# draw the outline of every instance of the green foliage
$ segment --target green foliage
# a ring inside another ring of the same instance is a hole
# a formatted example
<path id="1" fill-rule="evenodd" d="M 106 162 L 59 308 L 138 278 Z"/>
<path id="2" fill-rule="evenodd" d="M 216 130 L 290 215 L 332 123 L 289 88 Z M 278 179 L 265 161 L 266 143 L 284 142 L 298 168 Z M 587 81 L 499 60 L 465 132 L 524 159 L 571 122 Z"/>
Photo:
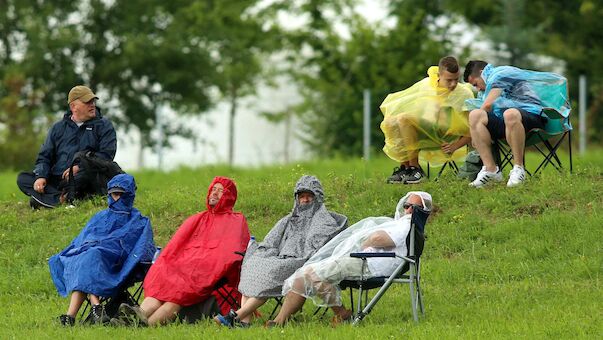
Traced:
<path id="1" fill-rule="evenodd" d="M 190 326 L 177 324 L 157 329 L 132 329 L 77 326 L 73 329 L 60 328 L 53 319 L 66 310 L 68 301 L 56 294 L 48 273 L 47 258 L 67 245 L 92 215 L 106 206 L 103 198 L 78 204 L 77 208 L 34 211 L 29 209 L 25 198 L 14 185 L 16 173 L 0 173 L 0 303 L 4 312 L 0 322 L 0 338 L 68 338 L 101 337 L 134 338 L 293 338 L 297 339 L 386 338 L 412 337 L 418 338 L 597 338 L 603 331 L 600 311 L 603 292 L 601 284 L 603 199 L 598 193 L 603 191 L 603 152 L 598 151 L 576 160 L 573 175 L 546 170 L 541 176 L 530 178 L 523 187 L 508 189 L 502 184 L 480 190 L 468 188 L 466 182 L 457 180 L 449 173 L 438 181 L 430 181 L 414 186 L 388 185 L 383 182 L 389 173 L 391 162 L 383 158 L 367 163 L 356 160 L 319 161 L 289 166 L 242 169 L 219 166 L 180 170 L 170 173 L 145 171 L 135 174 L 139 188 L 135 205 L 151 219 L 157 244 L 164 245 L 187 216 L 204 209 L 202 199 L 213 176 L 224 175 L 234 178 L 238 184 L 239 196 L 235 209 L 246 214 L 252 233 L 261 240 L 277 220 L 292 209 L 294 183 L 303 174 L 316 174 L 324 184 L 328 208 L 347 215 L 353 224 L 365 216 L 392 215 L 395 204 L 408 190 L 426 190 L 434 196 L 435 208 L 427 226 L 427 239 L 422 270 L 422 282 L 427 317 L 416 324 L 412 320 L 407 287 L 394 287 L 357 329 L 345 325 L 334 329 L 329 326 L 330 310 L 324 318 L 312 317 L 313 305 L 309 302 L 302 313 L 285 329 L 267 330 L 260 326 L 272 309 L 272 302 L 262 308 L 263 316 L 248 330 L 230 330 L 219 327 L 209 321 Z M 527 155 L 528 165 L 534 161 L 532 153 Z"/>
<path id="2" fill-rule="evenodd" d="M 569 79 L 570 95 L 576 108 L 578 93 L 578 80 L 580 75 L 587 75 L 589 91 L 587 126 L 590 139 L 600 143 L 603 139 L 600 132 L 603 127 L 603 65 L 594 61 L 603 59 L 603 45 L 595 43 L 603 39 L 603 23 L 600 19 L 603 15 L 603 4 L 599 1 L 586 0 L 580 1 L 548 1 L 544 0 L 528 1 L 518 1 L 456 0 L 445 2 L 445 7 L 453 12 L 462 14 L 471 22 L 491 33 L 490 37 L 495 41 L 505 40 L 516 43 L 516 51 L 510 54 L 521 57 L 531 53 L 558 58 L 565 63 L 565 76 Z M 500 8 L 507 8 L 516 13 L 512 17 L 508 15 Z M 522 60 L 514 59 L 509 61 L 523 67 Z M 509 36 L 499 29 L 507 26 Z M 521 6 L 512 7 L 515 2 Z"/>
<path id="3" fill-rule="evenodd" d="M 127 129 L 135 128 L 141 133 L 143 146 L 153 145 L 156 141 L 151 137 L 151 131 L 157 127 L 156 112 L 162 106 L 169 106 L 181 115 L 195 115 L 204 112 L 219 98 L 209 96 L 217 92 L 232 100 L 255 92 L 256 79 L 263 76 L 261 65 L 265 54 L 278 45 L 274 28 L 262 24 L 272 12 L 255 10 L 259 0 L 244 0 L 224 2 L 203 0 L 149 1 L 114 1 L 92 0 L 87 2 L 11 0 L 0 2 L 0 78 L 5 83 L 16 76 L 24 83 L 17 93 L 0 86 L 0 98 L 7 98 L 18 106 L 9 113 L 4 105 L 0 107 L 0 143 L 11 140 L 2 132 L 12 127 L 16 109 L 28 114 L 21 124 L 29 124 L 23 128 L 36 131 L 42 128 L 34 123 L 35 118 L 66 109 L 66 94 L 72 86 L 83 83 L 104 94 L 100 102 L 105 114 L 118 125 Z M 165 135 L 191 136 L 192 128 L 184 123 L 174 121 L 161 121 Z M 27 145 L 38 143 L 39 136 L 31 133 L 25 140 Z M 14 148 L 1 150 L 13 158 Z M 10 163 L 13 167 L 23 165 Z"/>
<path id="4" fill-rule="evenodd" d="M 334 1 L 326 2 L 306 1 L 298 8 L 289 9 L 306 15 L 308 22 L 300 28 L 289 32 L 288 40 L 295 54 L 291 56 L 293 63 L 291 73 L 300 86 L 304 101 L 289 110 L 300 115 L 306 127 L 306 141 L 316 153 L 323 156 L 336 154 L 357 155 L 362 154 L 363 91 L 368 88 L 371 92 L 371 138 L 374 150 L 382 147 L 382 134 L 378 127 L 382 116 L 375 110 L 388 93 L 400 90 L 425 77 L 428 67 L 434 65 L 447 51 L 447 41 L 434 41 L 429 27 L 435 20 L 431 4 L 418 1 L 398 2 L 390 8 L 396 23 L 392 29 L 378 24 L 371 24 L 353 9 L 354 1 Z M 337 28 L 343 25 L 349 32 L 349 38 Z"/>

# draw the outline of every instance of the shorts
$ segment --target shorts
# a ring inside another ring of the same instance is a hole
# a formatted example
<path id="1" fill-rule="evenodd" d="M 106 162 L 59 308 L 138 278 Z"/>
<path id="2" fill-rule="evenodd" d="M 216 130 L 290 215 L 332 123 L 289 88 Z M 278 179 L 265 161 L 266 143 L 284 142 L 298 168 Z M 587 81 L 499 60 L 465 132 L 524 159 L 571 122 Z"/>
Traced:
<path id="1" fill-rule="evenodd" d="M 487 113 L 488 119 L 487 128 L 491 135 L 491 140 L 505 139 L 505 127 L 504 118 L 497 116 L 492 113 Z M 526 134 L 530 131 L 534 129 L 544 129 L 547 119 L 541 116 L 529 113 L 527 111 L 520 109 L 516 109 L 520 112 L 522 119 L 522 123 L 524 127 Z"/>

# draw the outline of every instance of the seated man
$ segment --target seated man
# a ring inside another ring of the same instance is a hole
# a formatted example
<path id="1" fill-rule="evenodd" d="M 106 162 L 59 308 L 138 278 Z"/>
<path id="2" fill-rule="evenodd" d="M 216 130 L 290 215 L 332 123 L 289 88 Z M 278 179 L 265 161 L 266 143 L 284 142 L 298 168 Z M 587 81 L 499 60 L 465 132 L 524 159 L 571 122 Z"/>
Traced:
<path id="1" fill-rule="evenodd" d="M 119 174 L 108 182 L 108 208 L 94 215 L 80 233 L 67 248 L 49 259 L 50 272 L 58 293 L 64 297 L 71 291 L 71 300 L 66 314 L 60 316 L 60 323 L 66 326 L 74 326 L 75 317 L 87 294 L 92 304 L 93 323 L 105 323 L 108 319 L 98 297 L 110 297 L 115 295 L 130 273 L 139 262 L 151 261 L 155 251 L 151 226 L 149 219 L 141 214 L 133 205 L 135 196 L 136 185 L 133 177 L 127 174 Z"/>
<path id="2" fill-rule="evenodd" d="M 284 325 L 292 315 L 301 309 L 306 298 L 310 298 L 318 305 L 333 308 L 336 320 L 348 320 L 353 313 L 344 307 L 341 300 L 341 292 L 338 284 L 345 279 L 359 279 L 364 271 L 364 278 L 391 275 L 403 260 L 399 258 L 367 258 L 367 267 L 363 268 L 363 260 L 348 256 L 353 252 L 394 252 L 398 255 L 407 256 L 406 238 L 409 233 L 413 206 L 419 206 L 426 210 L 430 211 L 432 207 L 432 198 L 427 192 L 410 192 L 401 199 L 397 206 L 394 219 L 387 217 L 369 217 L 358 222 L 334 238 L 322 248 L 303 266 L 286 280 L 283 286 L 282 294 L 286 296 L 284 304 L 275 319 L 267 322 L 267 326 Z"/>
<path id="3" fill-rule="evenodd" d="M 182 307 L 197 304 L 204 301 L 212 295 L 219 281 L 225 279 L 231 287 L 235 287 L 239 279 L 239 267 L 243 257 L 235 252 L 244 252 L 250 239 L 248 227 L 244 215 L 232 210 L 237 198 L 237 190 L 234 182 L 226 177 L 215 177 L 209 187 L 205 203 L 208 210 L 192 215 L 183 223 L 163 250 L 147 274 L 143 284 L 145 297 L 140 307 L 134 307 L 124 304 L 120 306 L 121 319 L 111 319 L 112 323 L 119 325 L 128 322 L 132 316 L 143 324 L 152 326 L 165 324 L 175 319 Z"/>
<path id="4" fill-rule="evenodd" d="M 526 173 L 524 167 L 524 154 L 526 133 L 534 128 L 544 129 L 547 119 L 542 109 L 554 109 L 567 120 L 570 110 L 569 100 L 566 89 L 567 83 L 566 78 L 553 73 L 524 70 L 509 66 L 496 67 L 481 60 L 472 60 L 467 64 L 464 74 L 464 80 L 470 83 L 480 91 L 478 99 L 468 100 L 468 106 L 474 108 L 469 115 L 470 128 L 473 144 L 481 156 L 483 166 L 477 177 L 470 185 L 474 187 L 481 187 L 491 182 L 500 182 L 503 178 L 501 171 L 495 163 L 491 147 L 493 140 L 505 138 L 510 147 L 513 157 L 513 166 L 506 186 L 511 187 L 519 185 L 526 179 Z"/>
<path id="5" fill-rule="evenodd" d="M 464 107 L 465 100 L 473 97 L 473 93 L 467 84 L 458 84 L 460 72 L 457 60 L 453 57 L 448 56 L 441 59 L 438 66 L 433 66 L 428 69 L 428 77 L 422 80 L 405 90 L 390 94 L 386 98 L 380 107 L 384 117 L 381 127 L 385 137 L 385 145 L 383 149 L 387 156 L 396 161 L 400 162 L 400 166 L 395 168 L 393 174 L 388 178 L 387 183 L 402 183 L 406 184 L 419 183 L 424 178 L 424 174 L 419 165 L 419 150 L 423 159 L 433 164 L 442 164 L 448 160 L 462 158 L 463 154 L 454 152 L 470 142 L 467 112 Z"/>
<path id="6" fill-rule="evenodd" d="M 259 245 L 254 243 L 247 250 L 241 272 L 241 280 L 239 284 L 239 290 L 243 295 L 241 308 L 235 312 L 231 310 L 228 314 L 216 316 L 215 321 L 219 324 L 231 327 L 235 325 L 244 327 L 249 326 L 251 317 L 255 310 L 265 303 L 270 297 L 281 297 L 283 281 L 306 262 L 311 256 L 334 236 L 345 228 L 345 223 L 338 223 L 323 204 L 324 200 L 322 185 L 315 176 L 302 176 L 297 182 L 294 192 L 294 204 L 293 211 L 278 222 Z"/>
<path id="7" fill-rule="evenodd" d="M 77 152 L 81 151 L 94 153 L 97 157 L 112 162 L 116 152 L 116 134 L 112 123 L 101 115 L 101 110 L 95 105 L 98 98 L 87 86 L 75 86 L 68 94 L 68 101 L 69 108 L 61 120 L 51 127 L 44 143 L 39 152 L 33 172 L 23 172 L 18 175 L 17 184 L 21 191 L 30 197 L 30 205 L 34 208 L 44 207 L 52 208 L 65 201 L 65 196 L 61 197 L 66 187 L 70 172 L 70 167 Z M 86 170 L 76 164 L 71 168 L 77 188 L 81 178 L 85 178 L 84 174 Z M 97 188 L 92 188 L 95 194 Z"/>

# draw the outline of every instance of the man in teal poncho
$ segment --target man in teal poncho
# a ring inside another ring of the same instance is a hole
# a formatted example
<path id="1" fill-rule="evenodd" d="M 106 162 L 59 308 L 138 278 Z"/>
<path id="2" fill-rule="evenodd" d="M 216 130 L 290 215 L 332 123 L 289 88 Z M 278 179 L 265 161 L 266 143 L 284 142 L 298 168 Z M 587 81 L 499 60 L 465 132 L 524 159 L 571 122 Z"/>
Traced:
<path id="1" fill-rule="evenodd" d="M 525 180 L 526 174 L 523 163 L 526 133 L 534 129 L 543 129 L 547 121 L 547 117 L 543 109 L 555 110 L 563 118 L 565 124 L 569 125 L 568 115 L 571 110 L 567 93 L 567 80 L 563 77 L 554 73 L 525 70 L 510 66 L 501 66 L 497 67 L 480 60 L 472 60 L 466 66 L 463 79 L 474 86 L 480 91 L 478 98 L 466 100 L 468 107 L 473 109 L 469 115 L 470 132 L 473 144 L 481 156 L 484 165 L 474 181 L 470 185 L 474 187 L 481 187 L 491 182 L 499 182 L 503 179 L 501 171 L 495 163 L 491 149 L 492 140 L 505 138 L 510 147 L 513 157 L 513 168 L 510 172 L 507 187 L 519 186 Z"/>

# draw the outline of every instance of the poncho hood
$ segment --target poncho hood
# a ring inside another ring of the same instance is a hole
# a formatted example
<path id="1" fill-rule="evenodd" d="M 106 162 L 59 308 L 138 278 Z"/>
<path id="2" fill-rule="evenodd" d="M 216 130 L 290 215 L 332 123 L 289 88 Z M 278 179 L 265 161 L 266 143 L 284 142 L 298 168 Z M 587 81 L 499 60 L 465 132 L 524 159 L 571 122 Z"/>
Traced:
<path id="1" fill-rule="evenodd" d="M 220 214 L 225 213 L 232 212 L 237 198 L 237 189 L 235 183 L 229 178 L 220 176 L 216 176 L 211 183 L 208 189 L 207 195 L 205 201 L 207 210 L 212 213 Z M 209 204 L 209 198 L 212 190 L 215 184 L 220 183 L 224 188 L 223 194 L 218 203 L 212 208 Z"/>
<path id="2" fill-rule="evenodd" d="M 107 186 L 107 190 L 117 187 L 121 188 L 125 190 L 118 201 L 116 201 L 113 199 L 111 194 L 108 194 L 108 205 L 111 210 L 115 212 L 122 213 L 130 213 L 132 210 L 135 198 L 136 185 L 134 177 L 128 174 L 119 174 L 114 177 L 108 182 Z"/>

